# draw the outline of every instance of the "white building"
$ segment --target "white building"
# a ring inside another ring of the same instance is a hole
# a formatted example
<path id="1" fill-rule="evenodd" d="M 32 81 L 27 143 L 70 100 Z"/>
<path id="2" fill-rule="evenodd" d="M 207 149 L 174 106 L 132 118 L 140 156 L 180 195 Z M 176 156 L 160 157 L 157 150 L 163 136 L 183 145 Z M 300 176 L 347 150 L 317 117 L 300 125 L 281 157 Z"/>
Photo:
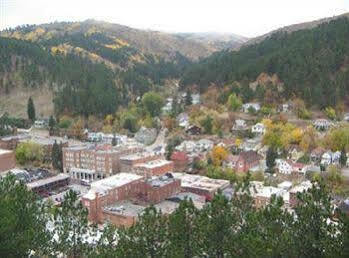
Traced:
<path id="1" fill-rule="evenodd" d="M 257 113 L 261 108 L 259 103 L 246 103 L 242 105 L 242 108 L 243 112 L 248 113 L 250 108 L 253 108 Z"/>
<path id="2" fill-rule="evenodd" d="M 265 124 L 259 123 L 255 124 L 254 127 L 253 125 L 251 129 L 252 133 L 259 135 L 263 135 L 266 131 L 266 129 L 264 125 Z"/>
<path id="3" fill-rule="evenodd" d="M 288 175 L 292 173 L 293 169 L 289 162 L 285 161 L 287 160 L 277 159 L 276 162 L 276 166 L 279 172 L 279 173 Z"/>
<path id="4" fill-rule="evenodd" d="M 195 105 L 200 104 L 200 94 L 192 94 L 192 104 Z"/>

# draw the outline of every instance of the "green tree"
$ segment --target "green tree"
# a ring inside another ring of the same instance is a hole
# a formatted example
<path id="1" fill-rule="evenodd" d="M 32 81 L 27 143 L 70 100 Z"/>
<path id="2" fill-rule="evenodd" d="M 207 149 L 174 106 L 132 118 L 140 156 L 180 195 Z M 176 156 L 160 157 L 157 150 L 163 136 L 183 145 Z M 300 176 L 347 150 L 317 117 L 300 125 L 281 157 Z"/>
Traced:
<path id="1" fill-rule="evenodd" d="M 49 128 L 52 129 L 56 126 L 56 122 L 53 116 L 51 115 L 49 119 Z"/>
<path id="2" fill-rule="evenodd" d="M 204 128 L 204 132 L 207 134 L 212 134 L 213 124 L 213 118 L 211 116 L 207 115 L 200 123 L 203 128 Z"/>
<path id="3" fill-rule="evenodd" d="M 63 158 L 62 145 L 57 144 L 57 142 L 55 141 L 52 147 L 52 164 L 53 168 L 59 170 L 61 173 L 63 170 Z"/>
<path id="4" fill-rule="evenodd" d="M 117 140 L 115 134 L 113 136 L 112 143 L 111 141 L 112 146 L 116 146 L 117 144 Z"/>
<path id="5" fill-rule="evenodd" d="M 192 105 L 192 101 L 193 101 L 191 93 L 189 89 L 189 87 L 186 92 L 185 101 L 185 105 L 188 106 Z"/>
<path id="6" fill-rule="evenodd" d="M 344 147 L 341 152 L 340 161 L 341 166 L 344 167 L 345 167 L 347 163 L 347 158 L 348 160 Z"/>
<path id="7" fill-rule="evenodd" d="M 29 97 L 27 105 L 27 111 L 28 119 L 32 121 L 33 123 L 36 119 L 36 115 L 34 103 L 32 97 Z"/>
<path id="8" fill-rule="evenodd" d="M 54 224 L 55 226 L 54 231 L 55 235 L 56 233 L 57 239 L 54 244 L 56 253 L 61 253 L 66 255 L 69 257 L 82 257 L 89 253 L 89 249 L 86 240 L 86 235 L 92 233 L 92 227 L 89 227 L 87 218 L 88 212 L 87 210 L 78 199 L 77 195 L 74 191 L 70 190 L 64 195 L 64 200 L 59 208 L 54 211 Z"/>
<path id="9" fill-rule="evenodd" d="M 30 162 L 43 162 L 44 153 L 42 148 L 40 145 L 33 142 L 23 142 L 25 143 L 21 143 L 16 147 L 15 154 L 16 159 L 19 164 L 23 165 Z"/>
<path id="10" fill-rule="evenodd" d="M 275 163 L 275 159 L 277 158 L 277 153 L 273 147 L 269 147 L 267 152 L 266 155 L 266 165 L 268 169 L 269 174 L 274 172 Z"/>
<path id="11" fill-rule="evenodd" d="M 0 257 L 29 257 L 30 251 L 34 251 L 39 256 L 42 254 L 49 254 L 50 250 L 50 241 L 52 236 L 46 228 L 48 218 L 46 208 L 33 192 L 29 191 L 26 185 L 22 182 L 16 182 L 16 178 L 12 174 L 5 177 L 0 177 Z"/>
<path id="12" fill-rule="evenodd" d="M 142 103 L 146 111 L 153 117 L 160 115 L 161 111 L 161 109 L 164 103 L 163 99 L 158 93 L 154 92 L 148 92 L 144 94 L 142 98 Z"/>
<path id="13" fill-rule="evenodd" d="M 228 100 L 227 105 L 228 103 L 228 108 L 233 111 L 239 111 L 242 106 L 242 100 L 234 93 L 233 93 L 229 96 Z"/>

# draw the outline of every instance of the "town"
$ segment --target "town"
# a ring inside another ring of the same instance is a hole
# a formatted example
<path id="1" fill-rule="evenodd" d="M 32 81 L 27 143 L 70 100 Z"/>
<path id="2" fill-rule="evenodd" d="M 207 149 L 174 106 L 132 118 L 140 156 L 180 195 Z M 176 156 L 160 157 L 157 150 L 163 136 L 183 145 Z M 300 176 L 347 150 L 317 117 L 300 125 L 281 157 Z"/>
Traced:
<path id="1" fill-rule="evenodd" d="M 53 118 L 36 120 L 29 129 L 17 128 L 4 123 L 10 119 L 6 115 L 2 115 L 2 127 L 11 133 L 0 138 L 0 167 L 2 176 L 11 173 L 19 180 L 25 182 L 30 190 L 59 206 L 68 190 L 72 190 L 77 193 L 82 203 L 88 210 L 88 218 L 91 223 L 102 224 L 109 221 L 118 226 L 132 226 L 144 209 L 152 205 L 164 214 L 171 214 L 179 205 L 180 200 L 191 199 L 197 208 L 202 208 L 219 190 L 228 199 L 233 198 L 237 183 L 249 174 L 251 178 L 251 193 L 256 207 L 266 206 L 273 195 L 282 197 L 285 209 L 292 209 L 297 203 L 296 193 L 304 191 L 312 187 L 311 181 L 316 177 L 324 177 L 336 196 L 336 205 L 346 211 L 348 210 L 349 153 L 345 152 L 345 146 L 348 146 L 348 131 L 349 114 L 343 113 L 342 120 L 321 114 L 313 120 L 298 119 L 297 112 L 304 107 L 297 100 L 283 104 L 266 114 L 264 106 L 257 102 L 241 104 L 233 93 L 227 102 L 228 110 L 233 106 L 234 112 L 222 112 L 216 119 L 220 121 L 220 125 L 209 116 L 209 106 L 204 104 L 207 97 L 199 94 L 179 93 L 179 99 L 167 98 L 160 112 L 159 126 L 152 128 L 141 127 L 133 136 L 101 131 L 95 131 L 72 125 L 70 129 L 65 129 L 53 124 Z M 183 110 L 173 119 L 169 117 L 175 105 Z M 202 122 L 196 122 L 199 115 L 204 117 Z"/>

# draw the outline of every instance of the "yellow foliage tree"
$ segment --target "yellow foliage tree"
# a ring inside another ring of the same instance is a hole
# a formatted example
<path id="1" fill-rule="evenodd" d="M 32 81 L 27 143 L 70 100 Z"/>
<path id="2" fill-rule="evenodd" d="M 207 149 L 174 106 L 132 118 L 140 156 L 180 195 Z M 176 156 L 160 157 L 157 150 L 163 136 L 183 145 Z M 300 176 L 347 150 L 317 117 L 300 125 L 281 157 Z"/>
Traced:
<path id="1" fill-rule="evenodd" d="M 224 147 L 220 146 L 215 146 L 212 150 L 211 155 L 212 161 L 215 166 L 220 166 L 225 159 L 227 158 L 228 154 L 228 152 Z"/>

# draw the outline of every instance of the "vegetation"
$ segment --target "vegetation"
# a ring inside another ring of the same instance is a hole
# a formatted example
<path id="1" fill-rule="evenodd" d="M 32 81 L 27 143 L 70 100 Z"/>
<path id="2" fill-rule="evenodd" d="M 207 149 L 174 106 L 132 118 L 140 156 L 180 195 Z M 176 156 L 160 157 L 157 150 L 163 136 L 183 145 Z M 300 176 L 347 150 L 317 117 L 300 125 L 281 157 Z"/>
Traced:
<path id="1" fill-rule="evenodd" d="M 37 163 L 43 162 L 44 154 L 42 147 L 40 145 L 33 142 L 24 142 L 19 144 L 16 148 L 15 153 L 16 161 L 21 165 L 28 163 L 38 162 Z"/>
<path id="2" fill-rule="evenodd" d="M 230 202 L 220 192 L 206 205 L 199 211 L 191 200 L 183 200 L 176 211 L 168 216 L 164 216 L 153 207 L 147 208 L 139 218 L 138 223 L 129 228 L 118 228 L 116 242 L 116 230 L 112 225 L 107 226 L 98 241 L 88 244 L 86 236 L 94 236 L 95 228 L 87 226 L 87 211 L 77 200 L 76 193 L 68 192 L 60 208 L 42 209 L 46 206 L 41 202 L 21 183 L 16 183 L 13 177 L 0 178 L 0 253 L 2 257 L 23 257 L 34 251 L 36 255 L 57 255 L 61 254 L 71 257 L 197 257 L 205 256 L 212 257 L 341 257 L 347 256 L 348 230 L 348 216 L 339 212 L 335 218 L 328 190 L 321 181 L 307 192 L 298 194 L 299 201 L 293 214 L 282 208 L 283 200 L 272 196 L 270 203 L 259 209 L 254 208 L 252 198 L 248 192 L 248 184 L 241 184 L 240 194 L 235 194 Z M 52 231 L 46 231 L 46 226 L 49 221 L 55 225 Z"/>
<path id="3" fill-rule="evenodd" d="M 195 65 L 186 72 L 182 78 L 181 85 L 188 85 L 195 84 L 200 86 L 200 90 L 204 92 L 211 83 L 222 85 L 236 81 L 243 83 L 245 90 L 249 89 L 247 82 L 253 81 L 263 72 L 271 75 L 277 74 L 281 81 L 284 82 L 282 96 L 288 99 L 294 95 L 304 99 L 307 104 L 316 105 L 322 108 L 333 106 L 348 94 L 348 86 L 349 70 L 343 69 L 346 65 L 346 57 L 349 52 L 349 32 L 347 28 L 349 24 L 349 18 L 339 18 L 328 23 L 324 23 L 312 29 L 296 31 L 292 33 L 278 32 L 259 43 L 244 47 L 238 51 L 222 51 L 214 54 Z"/>
<path id="4" fill-rule="evenodd" d="M 158 94 L 154 92 L 148 92 L 144 94 L 142 98 L 142 103 L 145 109 L 150 115 L 152 117 L 159 116 L 161 112 L 161 109 L 164 103 L 164 102 L 161 96 Z"/>
<path id="5" fill-rule="evenodd" d="M 33 123 L 36 119 L 36 115 L 34 103 L 32 98 L 31 96 L 28 100 L 27 109 L 28 119 L 32 121 Z"/>

